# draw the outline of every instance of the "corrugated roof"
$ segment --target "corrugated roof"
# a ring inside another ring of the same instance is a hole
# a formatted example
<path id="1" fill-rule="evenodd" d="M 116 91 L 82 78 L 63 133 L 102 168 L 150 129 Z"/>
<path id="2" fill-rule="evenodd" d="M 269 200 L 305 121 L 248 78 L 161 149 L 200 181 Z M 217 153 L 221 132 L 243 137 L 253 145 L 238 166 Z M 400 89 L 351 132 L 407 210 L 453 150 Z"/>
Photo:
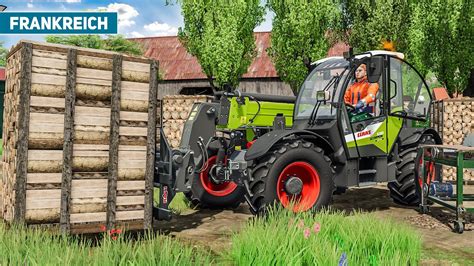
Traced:
<path id="1" fill-rule="evenodd" d="M 196 58 L 188 53 L 179 40 L 177 36 L 167 36 L 165 37 L 156 37 L 132 38 L 131 40 L 136 41 L 142 44 L 145 50 L 144 56 L 156 59 L 160 62 L 160 71 L 164 76 L 164 80 L 177 80 L 200 79 L 207 79 L 201 68 Z M 266 50 L 270 45 L 271 37 L 271 32 L 255 32 L 257 56 L 249 67 L 247 73 L 242 76 L 245 78 L 275 78 L 279 76 Z M 338 43 L 328 51 L 328 56 L 341 55 L 344 51 L 348 50 L 348 46 L 343 43 Z"/>
<path id="2" fill-rule="evenodd" d="M 6 78 L 5 68 L 0 68 L 0 81 L 4 81 Z"/>

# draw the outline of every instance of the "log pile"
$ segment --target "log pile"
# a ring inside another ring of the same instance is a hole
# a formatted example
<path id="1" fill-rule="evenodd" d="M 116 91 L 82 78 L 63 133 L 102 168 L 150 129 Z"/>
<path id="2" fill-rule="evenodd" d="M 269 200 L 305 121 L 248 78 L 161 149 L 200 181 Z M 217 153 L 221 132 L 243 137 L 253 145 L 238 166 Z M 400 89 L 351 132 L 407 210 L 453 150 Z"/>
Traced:
<path id="1" fill-rule="evenodd" d="M 204 95 L 200 96 L 178 95 L 169 95 L 163 97 L 163 107 L 162 111 L 163 119 L 163 129 L 171 147 L 176 149 L 180 143 L 183 130 L 184 124 L 187 119 L 192 108 L 194 103 L 203 102 L 207 102 L 211 101 L 213 97 L 208 96 Z"/>
<path id="2" fill-rule="evenodd" d="M 42 224 L 59 223 L 62 231 L 77 233 L 98 232 L 103 224 L 111 228 L 121 226 L 137 229 L 150 228 L 152 220 L 153 157 L 156 143 L 157 111 L 157 63 L 144 58 L 131 57 L 110 52 L 57 45 L 27 42 L 20 42 L 9 54 L 7 61 L 7 82 L 5 96 L 3 143 L 3 190 L 1 211 L 5 221 L 32 224 Z"/>
<path id="3" fill-rule="evenodd" d="M 470 98 L 462 98 L 458 99 L 447 99 L 440 101 L 434 103 L 432 113 L 432 125 L 440 134 L 445 145 L 458 145 L 462 144 L 466 135 L 474 132 L 474 99 Z M 443 176 L 444 180 L 455 180 L 456 174 L 456 169 L 453 167 L 443 166 Z M 471 170 L 465 169 L 464 172 L 464 180 L 474 180 L 474 174 Z"/>

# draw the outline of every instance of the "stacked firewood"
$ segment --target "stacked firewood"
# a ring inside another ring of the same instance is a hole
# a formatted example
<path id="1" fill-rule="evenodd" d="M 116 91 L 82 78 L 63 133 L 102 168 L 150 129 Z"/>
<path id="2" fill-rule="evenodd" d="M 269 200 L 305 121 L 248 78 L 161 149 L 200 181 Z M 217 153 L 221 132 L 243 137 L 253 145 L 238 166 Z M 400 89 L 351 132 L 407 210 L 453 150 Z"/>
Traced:
<path id="1" fill-rule="evenodd" d="M 444 145 L 460 145 L 463 143 L 465 136 L 469 133 L 474 132 L 474 99 L 470 98 L 461 98 L 459 99 L 447 99 L 437 102 L 433 105 L 432 116 L 432 126 L 441 134 Z M 456 176 L 456 169 L 452 167 L 443 166 L 443 178 L 446 180 L 455 180 Z M 470 170 L 466 169 L 464 172 L 464 180 L 474 180 L 474 173 Z"/>
<path id="2" fill-rule="evenodd" d="M 203 102 L 207 102 L 211 101 L 212 97 L 204 95 L 202 96 L 176 95 L 167 95 L 169 96 L 164 96 L 162 101 L 163 107 L 162 113 L 163 117 L 163 129 L 171 147 L 174 148 L 178 147 L 180 143 L 184 125 L 190 113 L 194 103 Z"/>
<path id="3" fill-rule="evenodd" d="M 157 64 L 147 59 L 131 57 L 109 52 L 50 44 L 22 42 L 10 51 L 7 61 L 7 82 L 5 96 L 3 143 L 3 203 L 1 209 L 4 219 L 10 222 L 41 223 L 60 223 L 62 228 L 77 232 L 98 232 L 102 225 L 117 226 L 125 225 L 136 228 L 144 228 L 151 220 L 151 195 L 153 172 L 153 154 L 148 152 L 156 146 L 157 98 Z"/>

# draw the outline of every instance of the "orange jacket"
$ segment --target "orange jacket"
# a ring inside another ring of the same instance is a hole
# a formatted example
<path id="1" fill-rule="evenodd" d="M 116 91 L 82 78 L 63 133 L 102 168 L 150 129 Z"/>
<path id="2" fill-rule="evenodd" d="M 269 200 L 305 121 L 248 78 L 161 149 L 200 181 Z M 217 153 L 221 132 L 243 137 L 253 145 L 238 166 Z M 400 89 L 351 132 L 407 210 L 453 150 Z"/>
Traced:
<path id="1" fill-rule="evenodd" d="M 366 78 L 362 80 L 358 81 L 351 85 L 349 89 L 345 92 L 344 99 L 345 103 L 353 105 L 356 105 L 360 100 L 364 100 L 366 107 L 370 103 L 374 102 L 376 98 L 376 95 L 378 91 L 379 87 L 378 83 L 369 83 Z"/>

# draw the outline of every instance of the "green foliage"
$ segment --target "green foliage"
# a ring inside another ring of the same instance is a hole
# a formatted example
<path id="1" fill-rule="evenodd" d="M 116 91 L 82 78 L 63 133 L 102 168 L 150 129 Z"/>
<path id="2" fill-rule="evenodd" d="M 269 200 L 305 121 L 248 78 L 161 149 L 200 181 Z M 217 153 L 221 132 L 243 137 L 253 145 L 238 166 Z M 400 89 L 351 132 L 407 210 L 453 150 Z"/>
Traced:
<path id="1" fill-rule="evenodd" d="M 343 14 L 339 29 L 343 33 L 344 39 L 349 45 L 353 47 L 356 52 L 363 52 L 368 50 L 381 49 L 384 41 L 389 40 L 394 41 L 397 51 L 403 51 L 407 48 L 406 37 L 409 25 L 408 21 L 410 16 L 409 4 L 409 0 L 341 0 L 341 6 L 343 10 Z"/>
<path id="2" fill-rule="evenodd" d="M 347 216 L 340 212 L 323 211 L 316 214 L 306 213 L 295 214 L 286 210 L 272 210 L 268 219 L 254 219 L 238 234 L 233 235 L 232 247 L 230 254 L 235 265 L 378 265 L 418 265 L 421 255 L 421 240 L 419 235 L 412 229 L 407 226 L 391 220 L 383 220 L 376 218 L 373 214 L 355 213 Z M 345 262 L 343 253 L 346 257 Z"/>
<path id="3" fill-rule="evenodd" d="M 3 42 L 0 42 L 0 66 L 6 66 L 6 58 L 8 51 L 7 49 L 3 47 Z"/>
<path id="4" fill-rule="evenodd" d="M 421 69 L 425 73 L 430 70 L 434 72 L 439 81 L 453 94 L 460 93 L 466 88 L 471 71 L 474 69 L 474 7 L 469 0 L 450 0 L 446 1 L 436 0 L 422 0 L 412 4 L 413 16 L 409 33 L 410 48 L 409 53 L 417 67 Z"/>
<path id="5" fill-rule="evenodd" d="M 56 43 L 81 47 L 87 48 L 100 49 L 112 51 L 134 55 L 142 55 L 143 53 L 142 49 L 139 43 L 131 41 L 126 39 L 121 35 L 110 35 L 107 39 L 103 39 L 98 35 L 72 35 L 64 36 L 52 35 L 46 37 L 46 41 L 52 43 Z"/>
<path id="6" fill-rule="evenodd" d="M 331 0 L 324 0 L 312 1 L 308 0 L 302 1 L 274 0 L 268 0 L 268 8 L 275 13 L 272 26 L 272 41 L 269 53 L 282 80 L 288 83 L 295 93 L 299 89 L 308 73 L 312 62 L 324 57 L 327 53 L 330 44 L 326 34 L 334 25 L 340 15 L 336 3 Z"/>
<path id="7" fill-rule="evenodd" d="M 204 72 L 208 77 L 212 87 L 216 86 L 221 88 L 225 85 L 237 86 L 239 79 L 247 70 L 253 59 L 256 54 L 255 49 L 255 42 L 253 32 L 254 28 L 263 21 L 264 8 L 260 5 L 260 0 L 239 0 L 231 1 L 209 0 L 200 1 L 188 0 L 181 0 L 182 13 L 184 18 L 184 28 L 179 28 L 179 38 L 190 54 L 196 56 Z"/>
<path id="8" fill-rule="evenodd" d="M 0 265 L 184 265 L 209 265 L 214 261 L 208 252 L 184 245 L 169 237 L 148 233 L 143 236 L 134 237 L 123 233 L 114 240 L 105 233 L 102 237 L 98 235 L 98 242 L 93 242 L 91 238 L 87 239 L 57 235 L 53 235 L 47 231 L 39 229 L 27 229 L 20 227 L 8 228 L 0 221 Z"/>

